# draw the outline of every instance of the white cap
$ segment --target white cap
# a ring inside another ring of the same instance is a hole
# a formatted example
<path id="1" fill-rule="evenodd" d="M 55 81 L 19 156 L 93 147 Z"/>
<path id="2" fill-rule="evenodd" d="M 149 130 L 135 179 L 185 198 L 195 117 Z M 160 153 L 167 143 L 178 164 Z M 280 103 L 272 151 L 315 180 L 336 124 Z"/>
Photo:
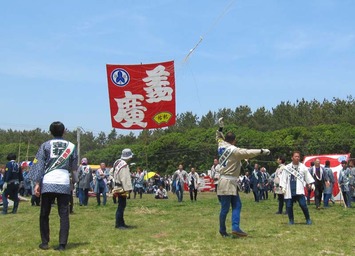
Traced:
<path id="1" fill-rule="evenodd" d="M 133 157 L 133 153 L 132 153 L 131 149 L 127 149 L 129 148 L 125 149 L 122 151 L 121 158 L 123 160 L 131 159 Z"/>

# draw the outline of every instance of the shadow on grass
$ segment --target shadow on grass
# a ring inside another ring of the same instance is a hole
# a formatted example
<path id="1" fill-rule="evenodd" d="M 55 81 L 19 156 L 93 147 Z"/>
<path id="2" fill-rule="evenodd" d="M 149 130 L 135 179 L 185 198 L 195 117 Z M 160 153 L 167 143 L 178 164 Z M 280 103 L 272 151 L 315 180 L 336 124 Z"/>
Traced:
<path id="1" fill-rule="evenodd" d="M 89 242 L 79 242 L 75 243 L 68 243 L 66 247 L 66 249 L 72 249 L 77 248 L 83 246 L 85 246 L 89 244 Z"/>

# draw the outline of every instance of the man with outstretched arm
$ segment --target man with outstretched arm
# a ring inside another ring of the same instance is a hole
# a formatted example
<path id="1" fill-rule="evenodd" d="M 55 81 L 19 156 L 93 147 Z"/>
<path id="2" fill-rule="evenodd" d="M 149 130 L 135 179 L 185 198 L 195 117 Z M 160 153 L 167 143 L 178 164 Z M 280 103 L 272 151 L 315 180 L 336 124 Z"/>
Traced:
<path id="1" fill-rule="evenodd" d="M 220 176 L 217 194 L 220 197 L 221 209 L 219 217 L 219 231 L 222 237 L 226 237 L 230 236 L 227 232 L 225 222 L 231 205 L 232 209 L 232 236 L 244 237 L 248 234 L 241 230 L 240 225 L 240 216 L 242 204 L 238 192 L 238 187 L 237 183 L 240 173 L 242 159 L 257 157 L 259 155 L 269 155 L 270 151 L 267 149 L 245 149 L 236 147 L 236 136 L 231 132 L 229 132 L 224 136 L 222 132 L 224 127 L 223 118 L 219 118 L 219 129 L 216 133 L 216 138 L 218 145 L 219 162 L 221 166 L 220 171 Z"/>

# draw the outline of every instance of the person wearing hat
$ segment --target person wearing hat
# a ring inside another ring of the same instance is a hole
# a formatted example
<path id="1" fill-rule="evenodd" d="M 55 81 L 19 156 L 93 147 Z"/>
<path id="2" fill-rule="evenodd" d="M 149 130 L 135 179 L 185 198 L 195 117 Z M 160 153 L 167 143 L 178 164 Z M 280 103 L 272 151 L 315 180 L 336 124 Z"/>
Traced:
<path id="1" fill-rule="evenodd" d="M 91 187 L 90 186 L 91 182 L 93 181 L 93 177 L 91 168 L 88 164 L 88 162 L 87 158 L 82 158 L 81 163 L 77 171 L 78 175 L 78 179 L 79 197 L 79 205 L 82 206 L 82 205 L 87 206 L 88 204 L 88 200 L 89 198 L 88 193 Z"/>
<path id="2" fill-rule="evenodd" d="M 124 212 L 126 207 L 127 197 L 128 194 L 133 188 L 131 180 L 131 174 L 130 172 L 129 163 L 133 157 L 132 149 L 123 149 L 120 159 L 116 160 L 109 174 L 112 175 L 114 180 L 114 187 L 112 192 L 117 195 L 118 199 L 118 206 L 116 212 L 115 228 L 123 230 L 130 227 L 125 224 L 124 217 Z"/>

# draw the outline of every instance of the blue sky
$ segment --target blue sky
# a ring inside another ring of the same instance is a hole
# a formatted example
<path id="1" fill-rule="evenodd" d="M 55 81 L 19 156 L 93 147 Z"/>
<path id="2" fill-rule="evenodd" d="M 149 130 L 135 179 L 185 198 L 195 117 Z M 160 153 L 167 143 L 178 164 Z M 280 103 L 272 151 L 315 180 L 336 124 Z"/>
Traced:
<path id="1" fill-rule="evenodd" d="M 174 0 L 130 1 L 114 0 L 92 1 L 22 1 L 3 1 L 0 11 L 0 82 L 2 99 L 0 103 L 0 129 L 28 130 L 39 128 L 46 130 L 52 121 L 61 120 L 70 131 L 79 126 L 97 135 L 101 131 L 108 133 L 112 129 L 111 125 L 105 64 L 126 64 L 149 63 L 175 60 L 177 113 L 191 111 L 200 117 L 210 111 L 217 111 L 222 108 L 234 108 L 247 104 L 253 111 L 261 107 L 271 110 L 283 101 L 294 103 L 297 99 L 318 100 L 337 98 L 346 99 L 346 95 L 352 95 L 355 87 L 355 20 L 354 16 L 355 0 L 300 0 L 296 1 L 266 0 L 222 0 L 208 1 Z M 201 38 L 204 38 L 185 62 L 185 57 Z M 116 130 L 126 135 L 126 130 Z"/>

